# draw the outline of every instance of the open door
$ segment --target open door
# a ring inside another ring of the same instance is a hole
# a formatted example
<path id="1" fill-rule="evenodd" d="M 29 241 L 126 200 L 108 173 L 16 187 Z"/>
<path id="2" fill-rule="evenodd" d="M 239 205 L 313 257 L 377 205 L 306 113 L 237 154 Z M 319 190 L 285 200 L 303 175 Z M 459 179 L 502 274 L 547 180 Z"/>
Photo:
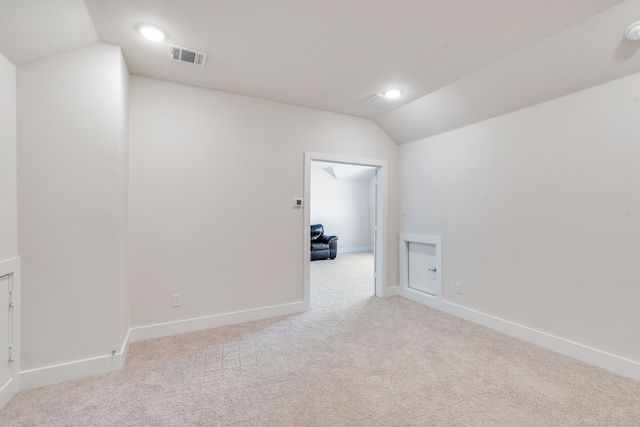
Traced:
<path id="1" fill-rule="evenodd" d="M 377 210 L 379 194 L 378 190 L 379 174 L 380 170 L 376 167 L 373 185 L 374 186 L 372 194 L 374 204 L 373 221 L 373 236 L 374 258 L 374 270 L 373 274 L 374 288 L 376 291 L 378 288 L 378 259 L 375 255 L 376 251 L 376 248 L 378 248 L 378 208 Z"/>
<path id="2" fill-rule="evenodd" d="M 348 267 L 350 274 L 356 274 L 358 286 L 361 292 L 369 292 L 375 295 L 375 258 L 377 182 L 377 167 L 320 161 L 313 161 L 311 165 L 311 198 L 308 206 L 311 224 L 321 224 L 326 235 L 335 235 L 339 239 L 335 241 L 339 255 L 334 263 L 321 263 L 325 251 L 319 249 L 311 259 L 318 259 L 319 263 L 313 263 L 312 273 L 317 270 L 319 264 L 325 264 L 324 269 L 334 264 L 333 271 L 337 273 L 339 269 Z M 312 276 L 311 287 L 316 282 Z M 325 255 L 333 257 L 332 252 Z"/>
<path id="3" fill-rule="evenodd" d="M 10 307 L 11 303 L 10 294 L 11 290 L 10 285 L 10 275 L 7 275 L 0 277 L 0 316 L 2 317 L 2 321 L 0 321 L 0 387 L 4 386 L 6 382 L 11 379 L 11 363 L 10 359 L 11 329 L 11 311 Z"/>
<path id="4" fill-rule="evenodd" d="M 14 307 L 15 288 L 16 276 L 11 267 L 15 265 L 14 259 L 4 263 L 0 262 L 0 410 L 18 391 L 17 373 L 19 369 L 15 344 L 18 339 L 17 332 L 17 328 L 19 324 L 19 314 Z"/>
<path id="5" fill-rule="evenodd" d="M 374 170 L 375 176 L 372 190 L 373 196 L 372 221 L 373 219 L 372 242 L 374 255 L 373 280 L 374 292 L 376 296 L 382 296 L 385 285 L 384 278 L 384 216 L 386 209 L 385 189 L 386 185 L 386 162 L 384 161 L 325 154 L 305 152 L 305 179 L 304 206 L 305 206 L 303 231 L 304 235 L 304 300 L 306 309 L 310 309 L 310 237 L 309 232 L 311 221 L 310 215 L 311 197 L 311 176 L 312 162 L 321 162 L 345 165 L 365 166 Z"/>

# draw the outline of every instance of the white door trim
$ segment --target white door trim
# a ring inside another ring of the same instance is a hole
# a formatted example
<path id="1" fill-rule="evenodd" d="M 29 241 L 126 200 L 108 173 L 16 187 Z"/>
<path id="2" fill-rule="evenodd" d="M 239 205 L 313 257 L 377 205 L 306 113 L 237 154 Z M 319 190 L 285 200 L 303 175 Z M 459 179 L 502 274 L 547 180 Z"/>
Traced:
<path id="1" fill-rule="evenodd" d="M 312 152 L 304 152 L 304 216 L 303 233 L 304 275 L 303 279 L 304 287 L 304 301 L 305 309 L 310 309 L 310 208 L 311 161 L 320 161 L 374 167 L 378 168 L 377 203 L 376 202 L 378 240 L 377 238 L 375 251 L 377 271 L 375 295 L 383 298 L 386 285 L 386 275 L 387 255 L 385 250 L 387 238 L 386 230 L 387 226 L 386 220 L 387 216 L 387 161 L 382 160 L 322 153 Z"/>
<path id="2" fill-rule="evenodd" d="M 20 341 L 21 334 L 20 330 L 21 308 L 21 279 L 20 258 L 14 258 L 0 261 L 0 276 L 10 275 L 10 287 L 12 294 L 12 299 L 13 306 L 11 316 L 11 321 L 10 342 L 12 346 L 12 358 L 10 379 L 3 384 L 0 388 L 0 410 L 19 391 L 20 387 L 19 381 L 20 363 Z M 2 349 L 3 352 L 8 349 Z"/>

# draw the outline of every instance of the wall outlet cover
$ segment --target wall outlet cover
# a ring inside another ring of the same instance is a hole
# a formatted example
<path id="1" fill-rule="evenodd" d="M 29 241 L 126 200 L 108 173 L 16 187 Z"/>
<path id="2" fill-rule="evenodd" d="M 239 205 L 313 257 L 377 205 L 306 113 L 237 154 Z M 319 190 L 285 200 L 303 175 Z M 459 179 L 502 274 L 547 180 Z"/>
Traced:
<path id="1" fill-rule="evenodd" d="M 174 294 L 172 297 L 172 303 L 173 307 L 180 307 L 181 305 L 181 294 Z"/>

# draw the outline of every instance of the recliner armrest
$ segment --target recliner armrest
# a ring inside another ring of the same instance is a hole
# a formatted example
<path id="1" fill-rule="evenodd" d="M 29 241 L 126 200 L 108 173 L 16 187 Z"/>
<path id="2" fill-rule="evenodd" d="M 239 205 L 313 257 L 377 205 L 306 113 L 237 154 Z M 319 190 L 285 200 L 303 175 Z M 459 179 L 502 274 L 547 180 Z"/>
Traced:
<path id="1" fill-rule="evenodd" d="M 338 237 L 337 236 L 329 235 L 322 235 L 317 241 L 327 244 L 331 243 L 333 241 L 337 241 L 338 239 Z"/>

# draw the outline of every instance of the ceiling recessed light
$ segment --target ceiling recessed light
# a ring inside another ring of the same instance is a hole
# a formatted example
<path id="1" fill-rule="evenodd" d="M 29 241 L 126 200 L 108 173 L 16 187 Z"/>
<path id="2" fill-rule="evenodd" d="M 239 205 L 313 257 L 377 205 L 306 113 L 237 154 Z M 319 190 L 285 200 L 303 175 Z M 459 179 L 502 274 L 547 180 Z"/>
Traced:
<path id="1" fill-rule="evenodd" d="M 139 28 L 139 32 L 146 38 L 149 40 L 154 41 L 160 41 L 164 40 L 165 36 L 163 32 L 162 32 L 156 28 L 149 26 L 143 26 Z"/>
<path id="2" fill-rule="evenodd" d="M 625 37 L 629 40 L 633 41 L 637 41 L 640 40 L 640 21 L 639 21 L 630 25 L 625 32 Z"/>
<path id="3" fill-rule="evenodd" d="M 384 96 L 391 99 L 395 99 L 399 98 L 402 93 L 402 91 L 398 89 L 392 89 L 385 92 L 384 91 Z"/>

